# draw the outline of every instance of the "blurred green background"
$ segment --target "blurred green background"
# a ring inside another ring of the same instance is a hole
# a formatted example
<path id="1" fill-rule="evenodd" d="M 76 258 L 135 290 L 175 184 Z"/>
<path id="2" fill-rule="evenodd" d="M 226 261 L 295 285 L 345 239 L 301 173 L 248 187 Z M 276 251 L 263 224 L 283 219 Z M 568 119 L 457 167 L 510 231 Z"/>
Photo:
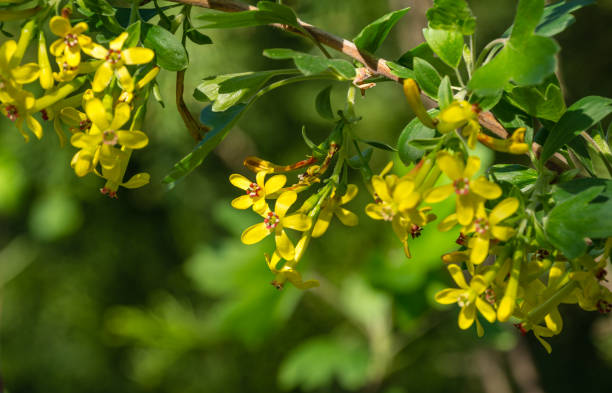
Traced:
<path id="1" fill-rule="evenodd" d="M 274 289 L 262 253 L 272 250 L 272 241 L 248 247 L 239 242 L 240 231 L 258 220 L 252 212 L 233 210 L 228 203 L 241 192 L 228 183 L 230 173 L 248 174 L 241 164 L 245 156 L 256 155 L 281 163 L 296 162 L 308 153 L 299 133 L 304 124 L 312 140 L 323 138 L 334 125 L 317 116 L 313 100 L 325 83 L 309 83 L 276 90 L 259 101 L 206 161 L 203 165 L 169 192 L 160 183 L 166 172 L 194 146 L 174 106 L 174 74 L 162 72 L 159 78 L 166 103 L 165 110 L 152 101 L 145 126 L 152 143 L 133 155 L 130 172 L 150 171 L 153 183 L 139 190 L 120 190 L 118 201 L 106 198 L 97 191 L 103 184 L 92 175 L 79 180 L 68 165 L 74 148 L 62 149 L 48 124 L 44 140 L 27 144 L 5 118 L 0 121 L 0 371 L 6 390 L 12 392 L 321 392 L 612 392 L 612 320 L 568 306 L 561 307 L 566 320 L 563 334 L 550 340 L 554 351 L 549 357 L 532 336 L 521 337 L 511 325 L 485 325 L 486 338 L 478 339 L 474 330 L 460 331 L 456 323 L 457 307 L 443 308 L 433 302 L 433 293 L 451 283 L 439 254 L 453 249 L 456 233 L 439 234 L 429 228 L 411 247 L 414 258 L 407 260 L 389 225 L 370 220 L 363 212 L 368 199 L 364 189 L 347 207 L 359 215 L 360 227 L 351 229 L 334 222 L 323 238 L 313 241 L 299 267 L 305 279 L 320 278 L 322 287 L 303 292 L 288 285 L 281 291 Z M 557 38 L 563 49 L 559 58 L 568 104 L 585 95 L 612 96 L 612 2 L 602 1 L 577 13 L 577 23 Z M 210 31 L 215 45 L 190 48 L 191 64 L 187 72 L 186 97 L 193 114 L 202 109 L 202 104 L 191 99 L 191 92 L 201 78 L 222 73 L 279 68 L 286 65 L 260 56 L 264 48 L 284 47 L 315 51 L 304 40 L 268 27 L 230 31 Z M 354 37 L 365 24 L 393 9 L 409 6 L 413 8 L 394 30 L 379 55 L 392 60 L 422 41 L 423 15 L 432 2 L 397 0 L 305 1 L 293 0 L 284 2 L 294 7 L 303 19 L 343 37 Z M 358 101 L 357 112 L 364 118 L 357 127 L 357 134 L 393 144 L 411 116 L 398 85 L 382 82 Z M 477 48 L 500 35 L 512 22 L 516 1 L 469 1 L 478 20 Z M 373 167 L 379 171 L 390 158 L 386 153 L 375 152 Z M 332 93 L 338 108 L 346 87 L 338 82 Z M 443 215 L 453 204 L 439 207 Z"/>

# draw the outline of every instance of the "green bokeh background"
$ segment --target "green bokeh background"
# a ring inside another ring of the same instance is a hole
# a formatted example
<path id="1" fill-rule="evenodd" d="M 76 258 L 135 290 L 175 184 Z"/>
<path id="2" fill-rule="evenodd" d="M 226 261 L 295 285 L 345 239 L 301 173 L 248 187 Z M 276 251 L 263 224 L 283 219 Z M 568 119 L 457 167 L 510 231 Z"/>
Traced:
<path id="1" fill-rule="evenodd" d="M 174 106 L 174 74 L 162 71 L 159 78 L 166 107 L 151 102 L 144 128 L 151 140 L 149 147 L 133 154 L 130 170 L 151 172 L 152 184 L 137 190 L 120 190 L 119 201 L 100 196 L 101 181 L 93 176 L 77 179 L 68 163 L 75 150 L 69 146 L 61 149 L 51 127 L 47 125 L 45 139 L 26 144 L 7 119 L 0 120 L 0 373 L 9 392 L 270 392 L 285 391 L 346 392 L 612 392 L 612 321 L 570 306 L 561 307 L 566 320 L 563 334 L 550 340 L 554 348 L 550 357 L 532 336 L 521 337 L 510 324 L 485 325 L 486 337 L 477 340 L 475 330 L 460 331 L 456 324 L 457 308 L 435 305 L 432 294 L 451 283 L 439 255 L 453 249 L 456 233 L 439 234 L 429 228 L 411 246 L 414 257 L 407 261 L 389 225 L 371 220 L 363 213 L 368 197 L 364 189 L 348 207 L 359 215 L 360 227 L 347 229 L 335 221 L 323 238 L 313 241 L 299 267 L 305 278 L 319 278 L 322 287 L 304 292 L 287 285 L 281 292 L 274 289 L 262 254 L 273 249 L 271 241 L 249 247 L 239 242 L 240 231 L 258 220 L 252 212 L 233 210 L 228 203 L 241 192 L 228 183 L 230 173 L 248 174 L 241 164 L 245 156 L 256 155 L 280 163 L 296 162 L 309 153 L 299 134 L 303 124 L 314 141 L 325 137 L 334 125 L 316 115 L 313 99 L 326 83 L 312 82 L 273 91 L 256 104 L 200 168 L 168 192 L 160 182 L 165 173 L 194 146 Z M 578 12 L 576 24 L 556 38 L 563 48 L 559 60 L 568 104 L 585 95 L 612 96 L 612 3 L 603 1 Z M 197 114 L 203 105 L 189 96 L 194 86 L 204 77 L 224 73 L 280 68 L 288 65 L 261 57 L 264 48 L 286 47 L 315 52 L 307 41 L 269 27 L 209 32 L 216 45 L 189 48 L 190 64 L 185 83 L 189 108 Z M 343 37 L 354 37 L 365 24 L 394 8 L 414 7 L 393 31 L 379 55 L 393 60 L 422 40 L 420 34 L 430 2 L 397 0 L 305 1 L 287 1 L 303 19 Z M 358 100 L 357 111 L 363 118 L 355 131 L 364 138 L 393 143 L 412 116 L 396 83 L 381 83 Z M 479 21 L 475 44 L 480 47 L 503 32 L 513 20 L 515 1 L 472 0 L 470 4 Z M 335 83 L 331 101 L 339 108 L 347 86 Z M 390 158 L 387 153 L 375 152 L 372 166 L 379 170 Z M 452 203 L 436 207 L 440 216 L 452 209 Z M 481 151 L 485 163 L 496 159 Z"/>

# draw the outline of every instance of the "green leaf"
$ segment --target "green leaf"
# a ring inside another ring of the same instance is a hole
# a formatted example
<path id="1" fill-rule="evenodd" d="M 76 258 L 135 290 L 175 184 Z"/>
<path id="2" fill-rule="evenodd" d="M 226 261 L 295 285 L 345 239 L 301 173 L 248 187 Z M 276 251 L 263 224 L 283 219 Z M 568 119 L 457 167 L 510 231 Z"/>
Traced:
<path id="1" fill-rule="evenodd" d="M 532 87 L 516 87 L 508 92 L 507 98 L 510 103 L 532 116 L 557 122 L 566 111 L 566 107 L 562 92 L 557 82 L 556 77 L 554 75 L 544 83 L 538 86 Z"/>
<path id="2" fill-rule="evenodd" d="M 408 51 L 401 56 L 397 61 L 397 63 L 411 70 L 415 69 L 414 68 L 414 59 L 419 58 L 425 60 L 441 73 L 446 74 L 453 72 L 452 68 L 442 61 L 440 59 L 432 50 L 427 43 L 424 42 L 416 47 Z"/>
<path id="3" fill-rule="evenodd" d="M 556 247 L 568 258 L 576 258 L 584 254 L 588 248 L 583 238 L 604 238 L 612 236 L 612 181 L 605 181 L 597 179 L 601 185 L 593 185 L 559 203 L 552 209 L 544 220 L 544 230 L 551 243 Z M 596 179 L 579 179 L 583 180 L 594 180 Z"/>
<path id="4" fill-rule="evenodd" d="M 419 58 L 414 58 L 414 69 L 416 80 L 423 91 L 431 98 L 436 99 L 439 86 L 441 82 L 441 77 L 433 66 L 426 61 Z"/>
<path id="5" fill-rule="evenodd" d="M 125 41 L 124 46 L 126 48 L 137 46 L 140 40 L 141 30 L 141 23 L 142 22 L 138 21 L 129 26 L 126 30 L 128 34 L 128 39 Z"/>
<path id="6" fill-rule="evenodd" d="M 423 125 L 418 118 L 415 118 L 408 123 L 399 136 L 397 149 L 401 160 L 406 165 L 412 164 L 423 156 L 424 151 L 413 146 L 410 142 L 417 139 L 425 139 L 435 137 L 435 130 L 434 130 Z M 430 110 L 429 114 L 433 116 L 437 114 L 438 110 Z"/>
<path id="7" fill-rule="evenodd" d="M 300 52 L 285 48 L 276 48 L 274 49 L 267 49 L 263 51 L 263 55 L 269 58 L 278 60 L 287 59 L 293 59 L 296 66 L 306 76 L 322 73 L 331 67 L 347 79 L 352 79 L 355 75 L 355 70 L 351 63 L 345 60 L 339 59 L 329 59 Z"/>
<path id="8" fill-rule="evenodd" d="M 200 121 L 211 128 L 206 134 L 203 140 L 186 156 L 173 166 L 169 174 L 163 179 L 163 183 L 168 184 L 170 188 L 174 187 L 176 181 L 184 177 L 201 164 L 206 157 L 225 137 L 238 120 L 245 112 L 248 106 L 244 104 L 238 104 L 223 112 L 213 112 L 212 106 L 208 106 L 203 109 L 200 115 Z"/>
<path id="9" fill-rule="evenodd" d="M 505 46 L 493 60 L 476 70 L 468 86 L 472 90 L 482 96 L 493 95 L 505 87 L 511 79 L 519 86 L 537 85 L 554 72 L 556 65 L 555 55 L 559 49 L 558 45 L 550 38 L 532 34 L 543 12 L 544 0 L 520 0 L 511 37 Z"/>
<path id="10" fill-rule="evenodd" d="M 496 94 L 487 96 L 481 97 L 474 93 L 470 98 L 469 103 L 477 103 L 482 111 L 486 111 L 491 109 L 497 105 L 501 99 L 503 95 L 503 91 L 499 90 Z"/>
<path id="11" fill-rule="evenodd" d="M 393 27 L 399 20 L 402 16 L 406 14 L 410 8 L 410 7 L 391 12 L 379 18 L 362 29 L 360 33 L 353 40 L 358 49 L 367 51 L 371 53 L 374 53 L 384 41 Z"/>
<path id="12" fill-rule="evenodd" d="M 272 77 L 285 74 L 291 73 L 291 70 L 282 69 L 284 70 L 273 70 L 222 75 L 205 79 L 198 85 L 194 91 L 194 98 L 200 101 L 213 101 L 212 110 L 216 112 L 223 111 L 240 102 L 247 101 L 263 87 Z"/>
<path id="13" fill-rule="evenodd" d="M 321 117 L 328 119 L 333 119 L 334 117 L 333 110 L 331 104 L 330 95 L 332 87 L 333 86 L 329 85 L 319 92 L 316 97 L 315 102 L 315 106 L 317 111 Z"/>
<path id="14" fill-rule="evenodd" d="M 262 1 L 257 4 L 261 9 L 238 12 L 208 12 L 197 16 L 197 19 L 208 23 L 197 28 L 209 29 L 214 28 L 235 28 L 266 25 L 276 23 L 287 24 L 296 27 L 300 27 L 295 14 L 291 8 L 278 4 L 266 1 Z"/>
<path id="15" fill-rule="evenodd" d="M 367 382 L 367 373 L 369 362 L 369 355 L 366 343 L 356 336 L 346 335 L 335 335 L 318 337 L 307 340 L 291 351 L 288 357 L 282 362 L 279 372 L 279 384 L 283 390 L 293 390 L 299 386 L 304 391 L 319 389 L 332 384 L 333 380 L 337 378 L 340 385 L 347 390 L 357 390 Z"/>
<path id="16" fill-rule="evenodd" d="M 360 140 L 360 142 L 362 142 L 378 149 L 394 152 L 398 150 L 393 147 L 383 142 L 366 140 Z"/>
<path id="17" fill-rule="evenodd" d="M 583 98 L 572 105 L 568 109 L 551 131 L 544 144 L 540 158 L 542 164 L 546 162 L 559 148 L 568 143 L 581 132 L 587 130 L 600 121 L 612 112 L 612 99 L 596 96 L 589 96 Z"/>
<path id="18" fill-rule="evenodd" d="M 414 139 L 409 142 L 410 145 L 420 150 L 426 151 L 430 151 L 437 147 L 440 143 L 442 141 L 442 137 L 437 137 L 433 138 L 430 138 Z"/>
<path id="19" fill-rule="evenodd" d="M 408 78 L 415 79 L 415 76 L 414 71 L 401 65 L 394 62 L 388 61 L 387 60 L 386 64 L 389 68 L 392 74 L 400 78 L 406 79 Z"/>
<path id="20" fill-rule="evenodd" d="M 521 192 L 527 192 L 532 189 L 537 179 L 538 175 L 536 170 L 517 164 L 499 164 L 491 166 L 490 171 L 495 180 L 499 182 L 506 182 L 515 186 L 521 190 Z"/>
<path id="21" fill-rule="evenodd" d="M 212 44 L 212 40 L 206 35 L 194 29 L 190 21 L 190 18 L 186 17 L 183 23 L 183 28 L 186 33 L 188 39 L 194 43 L 199 45 L 203 45 Z"/>
<path id="22" fill-rule="evenodd" d="M 113 6 L 109 4 L 106 0 L 77 0 L 77 4 L 81 7 L 93 14 L 97 14 L 107 16 L 111 16 L 115 15 L 116 10 Z"/>
<path id="23" fill-rule="evenodd" d="M 575 17 L 570 13 L 585 6 L 595 3 L 595 0 L 574 0 L 572 1 L 560 1 L 550 5 L 545 8 L 542 18 L 536 29 L 537 34 L 550 37 L 560 33 L 575 22 Z"/>
<path id="24" fill-rule="evenodd" d="M 453 102 L 453 97 L 450 80 L 448 76 L 445 76 L 442 80 L 439 86 L 437 96 L 440 109 L 444 109 Z"/>
<path id="25" fill-rule="evenodd" d="M 463 35 L 459 32 L 439 29 L 427 28 L 423 30 L 423 34 L 427 43 L 436 54 L 448 65 L 453 68 L 457 68 L 462 57 L 464 45 Z"/>
<path id="26" fill-rule="evenodd" d="M 426 16 L 431 28 L 458 32 L 464 35 L 470 35 L 474 33 L 475 27 L 475 18 L 465 0 L 434 0 L 433 7 L 428 10 Z"/>
<path id="27" fill-rule="evenodd" d="M 143 44 L 146 47 L 151 49 L 155 52 L 157 65 L 169 71 L 179 71 L 185 69 L 188 64 L 188 58 L 184 47 L 179 39 L 170 32 L 156 25 L 146 23 L 142 26 L 144 35 Z"/>

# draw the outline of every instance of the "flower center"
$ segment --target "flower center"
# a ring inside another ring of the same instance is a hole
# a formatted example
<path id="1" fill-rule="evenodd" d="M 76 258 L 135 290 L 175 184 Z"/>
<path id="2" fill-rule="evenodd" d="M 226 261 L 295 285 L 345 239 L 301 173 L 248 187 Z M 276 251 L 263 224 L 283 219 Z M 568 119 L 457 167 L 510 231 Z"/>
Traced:
<path id="1" fill-rule="evenodd" d="M 253 198 L 259 197 L 259 194 L 261 190 L 261 187 L 256 183 L 250 183 L 249 187 L 246 190 L 246 194 Z"/>
<path id="2" fill-rule="evenodd" d="M 9 120 L 14 121 L 19 117 L 19 113 L 18 108 L 14 105 L 7 105 L 5 108 L 5 113 Z"/>
<path id="3" fill-rule="evenodd" d="M 458 305 L 463 308 L 463 307 L 467 306 L 471 303 L 468 294 L 464 292 L 458 296 L 457 301 Z"/>
<path id="4" fill-rule="evenodd" d="M 394 217 L 395 213 L 395 212 L 392 206 L 386 205 L 384 205 L 381 209 L 381 214 L 384 221 L 392 221 Z"/>
<path id="5" fill-rule="evenodd" d="M 271 230 L 276 228 L 280 222 L 280 219 L 278 215 L 274 212 L 268 212 L 266 217 L 264 220 L 264 222 L 266 229 Z"/>
<path id="6" fill-rule="evenodd" d="M 380 204 L 383 202 L 379 195 L 375 192 L 373 196 L 374 196 L 374 199 L 375 203 Z"/>
<path id="7" fill-rule="evenodd" d="M 476 218 L 474 222 L 475 230 L 478 234 L 482 235 L 486 234 L 489 230 L 489 221 L 484 218 Z"/>
<path id="8" fill-rule="evenodd" d="M 62 65 L 62 70 L 65 72 L 72 71 L 74 71 L 78 68 L 76 67 L 70 66 L 65 60 Z"/>
<path id="9" fill-rule="evenodd" d="M 78 46 L 78 38 L 75 34 L 69 33 L 64 38 L 64 43 L 69 47 L 75 47 L 77 44 Z"/>
<path id="10" fill-rule="evenodd" d="M 459 236 L 458 237 L 455 242 L 459 245 L 464 245 L 466 240 L 466 239 L 463 233 L 460 232 Z"/>
<path id="11" fill-rule="evenodd" d="M 90 129 L 92 124 L 92 122 L 88 119 L 86 119 L 79 122 L 79 130 L 81 131 L 85 131 Z"/>
<path id="12" fill-rule="evenodd" d="M 108 130 L 103 132 L 103 143 L 112 146 L 116 145 L 118 141 L 118 137 L 116 131 L 114 130 Z"/>
<path id="13" fill-rule="evenodd" d="M 465 195 L 469 193 L 469 178 L 465 177 L 467 178 L 458 179 L 453 182 L 454 190 L 455 188 L 455 193 L 459 195 Z"/>
<path id="14" fill-rule="evenodd" d="M 412 239 L 416 238 L 420 236 L 421 236 L 421 232 L 423 229 L 423 227 L 421 227 L 415 224 L 412 224 L 411 227 L 411 235 Z"/>
<path id="15" fill-rule="evenodd" d="M 104 187 L 100 189 L 101 194 L 106 195 L 111 198 L 116 199 L 118 199 L 117 192 L 110 189 L 106 187 Z"/>
<path id="16" fill-rule="evenodd" d="M 485 291 L 485 297 L 486 301 L 493 305 L 495 305 L 496 301 L 496 298 L 494 290 L 491 288 L 487 288 Z"/>
<path id="17" fill-rule="evenodd" d="M 108 53 L 105 59 L 111 63 L 111 64 L 115 64 L 119 62 L 121 59 L 121 52 L 122 51 L 118 50 L 109 49 Z"/>

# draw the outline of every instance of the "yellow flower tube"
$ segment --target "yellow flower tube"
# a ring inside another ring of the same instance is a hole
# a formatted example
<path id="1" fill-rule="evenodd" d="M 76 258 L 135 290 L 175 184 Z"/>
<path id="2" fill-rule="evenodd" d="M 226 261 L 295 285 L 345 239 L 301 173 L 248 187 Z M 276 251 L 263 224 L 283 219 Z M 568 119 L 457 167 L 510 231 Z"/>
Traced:
<path id="1" fill-rule="evenodd" d="M 500 322 L 504 322 L 508 320 L 514 311 L 516 304 L 516 298 L 518 290 L 520 274 L 524 256 L 524 250 L 519 247 L 514 252 L 512 266 L 508 283 L 503 297 L 502 298 L 497 311 L 497 317 Z"/>
<path id="2" fill-rule="evenodd" d="M 436 122 L 429 115 L 421 100 L 420 95 L 420 90 L 416 82 L 412 78 L 404 79 L 403 86 L 404 93 L 408 102 L 414 113 L 424 125 L 430 128 L 436 128 Z"/>
<path id="3" fill-rule="evenodd" d="M 54 85 L 53 71 L 52 70 L 47 51 L 45 35 L 42 29 L 39 33 L 38 54 L 38 62 L 40 70 L 39 79 L 40 84 L 43 89 L 47 90 L 51 89 Z"/>

